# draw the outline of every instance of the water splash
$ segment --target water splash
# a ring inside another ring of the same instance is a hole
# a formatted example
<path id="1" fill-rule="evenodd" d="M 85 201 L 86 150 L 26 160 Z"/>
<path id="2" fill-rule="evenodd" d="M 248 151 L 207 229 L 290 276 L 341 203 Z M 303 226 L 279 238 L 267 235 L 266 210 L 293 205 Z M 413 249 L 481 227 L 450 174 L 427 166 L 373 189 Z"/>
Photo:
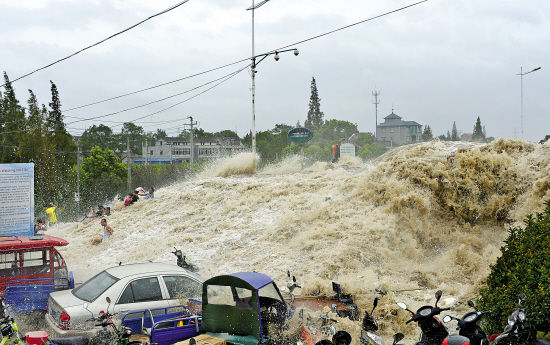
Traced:
<path id="1" fill-rule="evenodd" d="M 257 157 L 246 153 L 224 163 L 213 164 L 211 169 L 192 180 L 159 189 L 152 201 L 142 201 L 122 210 L 115 210 L 109 221 L 115 232 L 107 243 L 92 247 L 89 240 L 103 232 L 98 221 L 63 224 L 50 232 L 69 240 L 70 245 L 60 250 L 76 273 L 77 280 L 85 279 L 95 272 L 115 264 L 149 260 L 176 262 L 170 251 L 174 246 L 182 249 L 190 261 L 199 266 L 204 277 L 230 272 L 255 270 L 269 274 L 282 286 L 286 281 L 286 272 L 289 268 L 303 285 L 302 293 L 331 294 L 330 281 L 338 280 L 346 292 L 352 293 L 360 308 L 371 309 L 375 286 L 382 286 L 389 291 L 374 314 L 380 316 L 381 331 L 386 341 L 398 330 L 410 336 L 418 332 L 414 325 L 405 325 L 408 315 L 394 304 L 401 299 L 413 308 L 432 303 L 435 289 L 443 289 L 446 306 L 453 307 L 453 315 L 459 315 L 467 308 L 463 302 L 474 297 L 497 257 L 508 226 L 520 223 L 527 214 L 541 209 L 545 199 L 550 198 L 550 142 L 543 145 L 511 140 L 500 140 L 486 145 L 475 145 L 435 142 L 401 147 L 368 164 L 355 160 L 343 160 L 339 163 L 318 162 L 303 170 L 298 168 L 299 158 L 291 157 L 281 163 L 255 171 Z M 354 327 L 349 326 L 355 343 L 359 334 Z"/>

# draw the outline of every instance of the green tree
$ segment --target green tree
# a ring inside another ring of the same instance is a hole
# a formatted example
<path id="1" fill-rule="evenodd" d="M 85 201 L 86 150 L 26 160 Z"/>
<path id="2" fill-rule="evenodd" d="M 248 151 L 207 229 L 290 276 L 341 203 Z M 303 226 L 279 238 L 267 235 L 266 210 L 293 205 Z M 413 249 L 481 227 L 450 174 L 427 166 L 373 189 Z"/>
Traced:
<path id="1" fill-rule="evenodd" d="M 166 131 L 162 129 L 157 129 L 156 134 L 155 132 L 154 137 L 155 141 L 158 140 L 163 139 L 167 137 Z"/>
<path id="2" fill-rule="evenodd" d="M 305 122 L 305 126 L 315 132 L 318 129 L 322 126 L 324 122 L 323 118 L 324 116 L 323 112 L 321 112 L 320 107 L 320 100 L 316 84 L 316 81 L 314 77 L 312 77 L 311 86 L 311 92 L 309 104 L 309 108 L 306 121 Z"/>
<path id="3" fill-rule="evenodd" d="M 125 122 L 121 128 L 120 139 L 121 144 L 124 150 L 126 150 L 127 139 L 130 144 L 130 151 L 135 154 L 142 155 L 142 146 L 145 142 L 144 141 L 144 137 L 145 133 L 144 132 L 143 127 L 137 125 L 131 122 Z"/>
<path id="4" fill-rule="evenodd" d="M 450 141 L 451 139 L 451 135 L 449 131 L 447 131 L 446 137 L 446 141 Z"/>
<path id="5" fill-rule="evenodd" d="M 89 152 L 93 146 L 97 146 L 101 148 L 108 148 L 114 151 L 118 152 L 121 148 L 119 147 L 123 144 L 119 142 L 119 138 L 113 134 L 113 132 L 111 128 L 103 124 L 98 125 L 94 125 L 86 130 L 80 139 L 79 143 L 83 152 Z"/>
<path id="6" fill-rule="evenodd" d="M 91 150 L 89 157 L 84 158 L 81 167 L 81 181 L 83 188 L 83 195 L 88 202 L 94 203 L 100 203 L 104 201 L 112 199 L 122 189 L 126 182 L 126 175 L 127 177 L 126 167 L 114 153 L 108 148 L 102 149 L 98 146 L 94 146 Z"/>
<path id="7" fill-rule="evenodd" d="M 238 134 L 235 132 L 231 130 L 224 130 L 217 132 L 213 133 L 213 136 L 216 137 L 225 137 L 238 138 Z"/>
<path id="8" fill-rule="evenodd" d="M 472 141 L 479 142 L 484 142 L 485 140 L 485 135 L 484 137 L 482 126 L 480 121 L 480 117 L 478 115 L 476 122 L 474 126 L 472 137 Z"/>
<path id="9" fill-rule="evenodd" d="M 49 138 L 51 146 L 57 151 L 74 152 L 76 151 L 76 146 L 70 134 L 66 130 L 61 109 L 61 103 L 58 90 L 55 84 L 51 80 L 51 101 L 49 104 L 50 109 L 48 113 L 46 124 L 47 134 Z M 60 155 L 58 162 L 58 171 L 61 173 L 70 171 L 70 167 L 76 162 L 76 154 L 68 154 L 66 155 Z"/>
<path id="10" fill-rule="evenodd" d="M 4 163 L 19 162 L 18 148 L 20 145 L 26 126 L 25 109 L 19 105 L 19 101 L 17 99 L 13 88 L 5 71 L 4 73 L 5 91 L 2 101 L 2 115 L 0 119 L 2 123 L 2 131 L 0 139 L 1 146 L 0 148 L 1 152 L 0 161 Z"/>
<path id="11" fill-rule="evenodd" d="M 458 136 L 457 127 L 456 129 L 456 124 L 454 121 L 453 123 L 451 135 L 451 141 L 457 141 L 459 140 Z"/>
<path id="12" fill-rule="evenodd" d="M 368 160 L 378 157 L 387 151 L 388 149 L 382 146 L 378 146 L 374 144 L 367 144 L 360 147 L 358 155 L 363 159 Z"/>
<path id="13" fill-rule="evenodd" d="M 515 227 L 510 229 L 505 244 L 501 249 L 502 255 L 497 260 L 496 264 L 491 266 L 491 272 L 487 280 L 487 285 L 481 289 L 480 309 L 492 311 L 484 317 L 489 334 L 501 332 L 505 325 L 508 315 L 517 308 L 517 296 L 524 293 L 526 297 L 526 323 L 533 332 L 537 331 L 550 332 L 550 201 L 546 201 L 544 212 L 528 216 L 525 221 L 525 228 Z"/>
<path id="14" fill-rule="evenodd" d="M 426 125 L 422 134 L 422 140 L 425 141 L 429 141 L 433 139 L 433 134 L 431 129 L 429 125 Z"/>

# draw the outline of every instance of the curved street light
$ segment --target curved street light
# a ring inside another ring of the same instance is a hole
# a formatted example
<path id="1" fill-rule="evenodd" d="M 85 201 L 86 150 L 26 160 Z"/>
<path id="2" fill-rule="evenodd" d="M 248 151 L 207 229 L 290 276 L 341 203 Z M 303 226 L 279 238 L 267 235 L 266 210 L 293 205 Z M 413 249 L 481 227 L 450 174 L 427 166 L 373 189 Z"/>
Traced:
<path id="1" fill-rule="evenodd" d="M 521 105 L 521 136 L 522 140 L 524 138 L 523 119 L 523 76 L 530 73 L 537 71 L 541 69 L 541 67 L 537 67 L 528 72 L 523 73 L 522 65 L 520 68 L 520 73 L 516 75 L 519 75 L 520 77 L 521 93 L 520 99 Z"/>
<path id="2" fill-rule="evenodd" d="M 280 58 L 279 53 L 290 51 L 292 50 L 295 56 L 298 56 L 299 52 L 296 48 L 278 51 L 270 52 L 265 54 L 255 55 L 254 44 L 254 10 L 266 4 L 269 0 L 264 0 L 256 4 L 255 5 L 255 0 L 252 0 L 252 6 L 246 9 L 251 11 L 252 15 L 252 63 L 251 67 L 252 89 L 252 149 L 255 154 L 256 152 L 256 139 L 255 116 L 255 82 L 256 66 L 268 56 L 274 54 L 275 61 L 278 61 Z M 255 58 L 262 57 L 257 63 Z"/>

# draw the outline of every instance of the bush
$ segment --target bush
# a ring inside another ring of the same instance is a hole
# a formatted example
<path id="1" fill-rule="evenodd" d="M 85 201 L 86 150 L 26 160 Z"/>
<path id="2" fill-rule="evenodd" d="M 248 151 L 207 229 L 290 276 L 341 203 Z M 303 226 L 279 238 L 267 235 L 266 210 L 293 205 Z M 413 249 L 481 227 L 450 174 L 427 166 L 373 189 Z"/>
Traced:
<path id="1" fill-rule="evenodd" d="M 517 308 L 517 296 L 524 293 L 526 297 L 526 324 L 531 328 L 533 332 L 538 331 L 546 332 L 550 331 L 550 200 L 545 203 L 545 210 L 534 217 L 530 214 L 525 221 L 525 228 L 511 228 L 504 245 L 501 249 L 502 256 L 498 258 L 496 264 L 491 267 L 491 272 L 488 278 L 486 287 L 482 288 L 479 307 L 484 310 L 490 310 L 493 312 L 485 316 L 486 330 L 489 334 L 502 332 L 507 322 L 507 319 L 511 312 Z"/>

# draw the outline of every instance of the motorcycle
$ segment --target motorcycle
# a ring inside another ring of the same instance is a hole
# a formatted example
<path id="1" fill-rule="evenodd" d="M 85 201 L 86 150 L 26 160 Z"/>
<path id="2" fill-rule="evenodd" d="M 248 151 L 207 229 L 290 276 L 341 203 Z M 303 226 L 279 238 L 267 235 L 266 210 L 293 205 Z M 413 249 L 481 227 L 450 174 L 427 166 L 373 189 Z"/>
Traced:
<path id="1" fill-rule="evenodd" d="M 507 325 L 502 333 L 489 336 L 490 345 L 515 345 L 527 343 L 531 335 L 531 331 L 525 323 L 526 318 L 525 313 L 526 307 L 522 306 L 525 301 L 525 296 L 518 296 L 518 308 L 509 316 Z M 550 341 L 546 339 L 536 339 L 530 343 L 532 345 L 550 345 Z"/>
<path id="2" fill-rule="evenodd" d="M 403 309 L 411 313 L 412 317 L 405 323 L 407 324 L 413 321 L 418 323 L 418 325 L 421 329 L 421 335 L 419 343 L 426 345 L 441 345 L 444 339 L 448 336 L 448 332 L 446 328 L 436 316 L 438 315 L 443 311 L 449 310 L 451 308 L 439 308 L 437 305 L 442 295 L 442 291 L 438 290 L 435 294 L 436 299 L 434 307 L 430 306 L 423 306 L 416 311 L 416 313 L 408 309 L 405 303 L 399 302 L 396 304 Z"/>
<path id="3" fill-rule="evenodd" d="M 17 345 L 22 345 L 24 344 L 21 339 L 21 335 L 20 335 L 18 326 L 13 317 L 6 315 L 5 310 L 4 299 L 0 297 L 0 334 L 1 336 L 0 345 L 5 345 L 9 341 L 15 336 Z"/>
<path id="4" fill-rule="evenodd" d="M 129 328 L 121 325 L 117 327 L 112 319 L 114 315 L 109 313 L 109 306 L 106 312 L 101 311 L 97 317 L 94 317 L 92 312 L 92 318 L 86 320 L 95 322 L 95 326 L 101 326 L 102 328 L 90 341 L 90 345 L 118 345 L 139 344 L 143 344 L 139 342 L 130 342 L 129 339 L 132 334 L 132 330 Z M 109 297 L 105 298 L 110 307 L 111 301 Z M 83 307 L 87 310 L 88 304 L 84 303 Z"/>
<path id="5" fill-rule="evenodd" d="M 362 327 L 360 341 L 361 344 L 370 345 L 383 345 L 382 339 L 379 335 L 375 333 L 378 329 L 378 325 L 376 320 L 373 316 L 373 313 L 378 303 L 378 297 L 375 297 L 373 304 L 373 307 L 370 313 L 366 310 L 362 323 Z"/>
<path id="6" fill-rule="evenodd" d="M 468 338 L 471 345 L 487 345 L 489 344 L 487 336 L 483 330 L 477 324 L 478 321 L 480 321 L 483 315 L 490 313 L 490 311 L 485 311 L 481 312 L 470 299 L 467 302 L 469 306 L 473 308 L 475 311 L 466 313 L 461 319 L 454 317 L 448 315 L 443 318 L 443 322 L 447 323 L 453 320 L 458 320 L 457 330 L 459 330 L 459 335 Z"/>
<path id="7" fill-rule="evenodd" d="M 308 312 L 307 320 L 307 324 L 301 328 L 300 334 L 301 344 L 310 345 L 333 345 L 349 345 L 352 339 L 350 334 L 345 331 L 336 331 L 334 324 L 338 322 L 337 320 L 330 318 L 327 314 L 320 315 L 319 319 L 321 322 L 321 326 L 319 327 L 312 322 L 311 317 Z M 301 310 L 301 315 L 303 319 L 303 310 Z"/>
<path id="8" fill-rule="evenodd" d="M 178 266 L 192 272 L 198 272 L 199 269 L 197 267 L 190 263 L 186 262 L 186 257 L 187 256 L 183 255 L 182 251 L 174 247 L 175 251 L 171 253 L 174 254 L 177 258 L 177 266 Z"/>

